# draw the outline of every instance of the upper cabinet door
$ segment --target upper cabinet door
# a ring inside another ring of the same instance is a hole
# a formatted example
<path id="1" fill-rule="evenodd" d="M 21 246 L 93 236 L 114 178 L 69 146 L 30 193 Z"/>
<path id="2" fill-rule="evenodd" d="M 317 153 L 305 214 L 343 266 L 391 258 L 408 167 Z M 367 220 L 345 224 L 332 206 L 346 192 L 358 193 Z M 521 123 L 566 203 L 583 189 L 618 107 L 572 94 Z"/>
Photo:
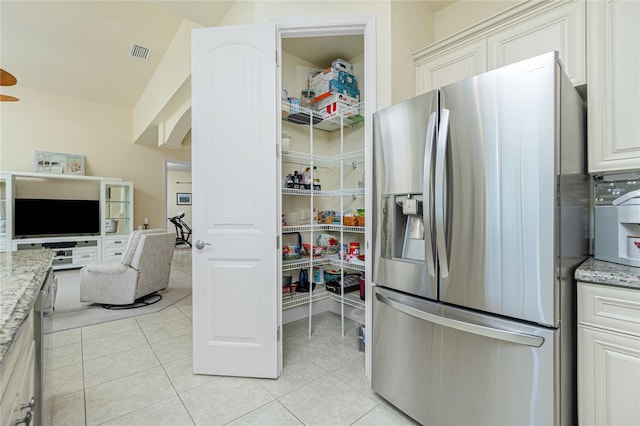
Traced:
<path id="1" fill-rule="evenodd" d="M 416 58 L 417 74 L 417 94 L 422 94 L 451 83 L 462 80 L 480 73 L 487 71 L 487 43 L 485 38 L 469 40 L 454 46 L 449 49 L 426 55 L 420 59 Z"/>
<path id="2" fill-rule="evenodd" d="M 640 1 L 610 0 L 608 1 L 589 1 L 587 10 L 588 26 L 587 34 L 589 55 L 588 64 L 588 119 L 589 171 L 593 173 L 634 169 L 640 169 Z"/>
<path id="3" fill-rule="evenodd" d="M 276 73 L 276 35 L 274 23 L 247 26 L 195 29 L 192 35 L 192 159 L 193 185 L 193 367 L 195 373 L 222 375 L 276 378 L 278 374 L 278 338 L 279 318 L 277 268 L 279 251 L 277 247 L 278 220 L 276 203 L 278 199 L 276 141 L 278 95 Z"/>
<path id="4" fill-rule="evenodd" d="M 520 18 L 489 35 L 488 39 L 489 69 L 493 69 L 554 50 L 558 51 L 565 70 L 574 85 L 586 83 L 585 56 L 585 4 L 584 0 L 578 0 L 533 16 L 527 16 Z"/>

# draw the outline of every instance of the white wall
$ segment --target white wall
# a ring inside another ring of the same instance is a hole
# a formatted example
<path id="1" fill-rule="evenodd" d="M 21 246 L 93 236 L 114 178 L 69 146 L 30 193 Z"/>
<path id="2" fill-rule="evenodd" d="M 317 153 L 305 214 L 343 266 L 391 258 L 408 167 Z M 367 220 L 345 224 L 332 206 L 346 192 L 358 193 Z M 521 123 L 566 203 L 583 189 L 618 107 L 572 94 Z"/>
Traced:
<path id="1" fill-rule="evenodd" d="M 333 16 L 349 14 L 373 14 L 376 18 L 376 53 L 378 58 L 377 69 L 377 109 L 390 105 L 391 101 L 392 80 L 391 47 L 391 12 L 390 1 L 246 1 L 236 2 L 220 25 L 236 25 L 267 22 L 276 22 L 293 17 L 302 17 Z"/>
<path id="2" fill-rule="evenodd" d="M 392 102 L 396 103 L 416 95 L 416 79 L 415 64 L 412 57 L 412 53 L 434 42 L 434 15 L 432 11 L 424 2 L 418 1 L 391 2 L 391 24 L 392 32 L 391 36 L 392 46 Z"/>
<path id="3" fill-rule="evenodd" d="M 435 14 L 435 24 L 434 43 L 495 15 L 522 2 L 524 0 L 460 0 L 443 9 Z M 535 2 L 540 0 L 531 0 Z"/>
<path id="4" fill-rule="evenodd" d="M 184 212 L 185 216 L 181 219 L 191 228 L 192 226 L 192 205 L 177 205 L 177 193 L 192 193 L 192 176 L 191 172 L 168 170 L 167 173 L 167 219 L 176 216 L 180 212 Z M 166 226 L 170 231 L 174 231 L 175 227 L 171 222 L 167 221 Z"/>
<path id="5" fill-rule="evenodd" d="M 283 20 L 292 17 L 325 16 L 329 17 L 344 14 L 375 14 L 376 25 L 377 85 L 376 89 L 377 101 L 376 110 L 388 106 L 392 103 L 411 97 L 415 94 L 415 67 L 410 53 L 434 42 L 434 14 L 424 1 L 393 1 L 389 0 L 379 1 L 344 1 L 248 1 L 236 2 L 223 21 L 221 25 L 235 25 Z"/>
<path id="6" fill-rule="evenodd" d="M 188 20 L 184 19 L 173 38 L 157 68 L 135 106 L 133 112 L 132 130 L 133 134 L 132 141 L 138 141 L 150 127 L 154 128 L 157 123 L 166 119 L 168 114 L 176 112 L 170 108 L 168 113 L 165 109 L 171 101 L 178 103 L 176 97 L 182 97 L 188 100 L 190 95 L 191 57 L 191 31 L 200 26 Z"/>
<path id="7" fill-rule="evenodd" d="M 0 170 L 17 171 L 33 171 L 34 150 L 49 151 L 85 155 L 85 175 L 117 177 L 134 183 L 134 227 L 142 225 L 145 217 L 149 218 L 151 227 L 164 227 L 164 159 L 190 161 L 190 150 L 167 149 L 131 144 L 132 111 L 22 87 L 20 102 L 0 103 Z"/>

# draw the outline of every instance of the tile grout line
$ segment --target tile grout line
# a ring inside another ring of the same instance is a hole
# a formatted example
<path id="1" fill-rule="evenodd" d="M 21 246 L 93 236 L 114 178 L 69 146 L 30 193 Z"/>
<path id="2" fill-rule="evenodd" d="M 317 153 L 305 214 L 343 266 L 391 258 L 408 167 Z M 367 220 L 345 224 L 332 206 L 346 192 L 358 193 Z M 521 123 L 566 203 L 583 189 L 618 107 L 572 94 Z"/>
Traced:
<path id="1" fill-rule="evenodd" d="M 80 328 L 80 339 L 81 361 L 82 374 L 83 392 L 83 396 L 84 418 L 84 422 L 85 426 L 87 426 L 88 420 L 87 403 L 87 399 L 85 383 L 84 374 L 85 376 L 84 365 L 84 334 L 82 328 Z"/>
<path id="2" fill-rule="evenodd" d="M 171 386 L 179 400 L 193 424 L 197 426 L 197 423 L 193 417 L 192 413 L 189 410 L 187 406 L 186 406 L 182 397 L 176 388 L 175 385 L 169 376 L 167 372 L 163 362 L 159 358 L 150 342 L 149 342 L 147 337 L 145 334 L 145 338 L 149 344 L 154 355 L 158 361 L 160 366 L 161 367 Z M 175 362 L 175 360 L 169 362 Z M 193 321 L 189 319 L 192 322 Z M 144 330 L 143 333 L 144 336 Z"/>
<path id="3" fill-rule="evenodd" d="M 139 373 L 143 372 L 148 371 L 160 365 L 159 359 L 157 366 L 152 366 L 148 368 L 123 376 L 115 378 L 106 381 L 92 386 L 86 387 L 84 379 L 84 356 L 83 359 L 82 365 L 83 375 L 83 391 L 85 399 L 85 425 L 88 426 L 88 417 L 86 399 L 86 390 L 109 383 L 126 378 Z M 119 416 L 108 419 L 98 424 L 103 424 L 124 416 L 128 415 L 140 409 L 145 408 L 151 405 L 151 404 L 126 413 Z M 157 357 L 140 326 L 136 320 L 136 325 L 140 330 L 154 356 L 157 360 Z M 137 348 L 116 352 L 105 356 L 121 354 L 128 351 L 137 350 Z M 95 359 L 99 359 L 100 357 L 94 358 L 86 361 L 92 361 Z M 114 334 L 122 334 L 120 333 L 115 333 L 106 336 L 110 336 Z M 132 330 L 128 330 L 123 332 L 128 332 Z M 96 340 L 94 339 L 88 339 L 91 340 Z M 153 402 L 155 403 L 159 401 Z"/>

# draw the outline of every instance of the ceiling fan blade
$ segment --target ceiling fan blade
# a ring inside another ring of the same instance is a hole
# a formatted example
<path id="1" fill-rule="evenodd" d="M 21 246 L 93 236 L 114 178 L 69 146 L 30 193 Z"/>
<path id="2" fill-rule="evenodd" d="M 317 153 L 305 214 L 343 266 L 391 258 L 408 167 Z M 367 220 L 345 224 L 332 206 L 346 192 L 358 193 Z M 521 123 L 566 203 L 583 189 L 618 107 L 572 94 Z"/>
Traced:
<path id="1" fill-rule="evenodd" d="M 14 96 L 0 94 L 0 102 L 8 101 L 11 102 L 19 101 L 19 98 L 13 97 Z"/>
<path id="2" fill-rule="evenodd" d="M 16 84 L 17 80 L 12 74 L 5 70 L 0 68 L 0 86 L 12 86 Z"/>

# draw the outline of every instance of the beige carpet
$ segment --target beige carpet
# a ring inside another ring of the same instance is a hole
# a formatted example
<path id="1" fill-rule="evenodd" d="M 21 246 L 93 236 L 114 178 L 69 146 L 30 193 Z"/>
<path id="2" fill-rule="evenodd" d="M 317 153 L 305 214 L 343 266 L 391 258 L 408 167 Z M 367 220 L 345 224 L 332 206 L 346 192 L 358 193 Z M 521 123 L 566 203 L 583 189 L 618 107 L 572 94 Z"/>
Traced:
<path id="1" fill-rule="evenodd" d="M 134 309 L 118 310 L 103 309 L 102 305 L 80 302 L 79 293 L 79 269 L 75 270 L 64 270 L 55 272 L 58 279 L 58 289 L 53 313 L 45 315 L 43 323 L 43 330 L 44 334 L 110 321 L 157 312 L 191 295 L 192 286 L 190 274 L 172 269 L 168 288 L 159 292 L 163 296 L 162 300 L 152 305 Z"/>

